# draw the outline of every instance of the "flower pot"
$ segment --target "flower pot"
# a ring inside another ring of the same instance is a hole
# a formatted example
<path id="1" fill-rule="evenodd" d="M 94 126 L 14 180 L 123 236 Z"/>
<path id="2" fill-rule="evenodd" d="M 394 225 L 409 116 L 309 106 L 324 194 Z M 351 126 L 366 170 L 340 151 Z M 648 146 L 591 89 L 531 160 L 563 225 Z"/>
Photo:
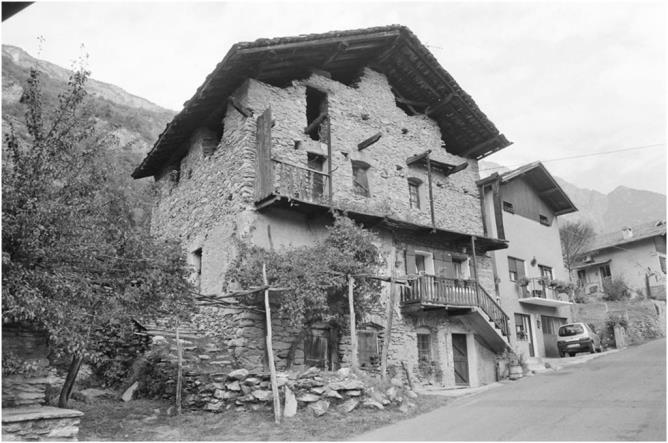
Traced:
<path id="1" fill-rule="evenodd" d="M 511 365 L 510 367 L 509 378 L 512 380 L 516 380 L 523 377 L 523 370 L 521 365 Z"/>

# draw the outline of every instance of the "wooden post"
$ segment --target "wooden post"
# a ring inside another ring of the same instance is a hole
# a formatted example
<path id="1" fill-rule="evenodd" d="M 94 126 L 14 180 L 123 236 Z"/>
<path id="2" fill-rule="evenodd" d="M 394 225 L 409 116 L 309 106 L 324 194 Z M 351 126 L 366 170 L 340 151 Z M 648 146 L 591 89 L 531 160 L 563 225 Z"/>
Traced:
<path id="1" fill-rule="evenodd" d="M 348 275 L 348 296 L 350 316 L 350 323 L 351 345 L 351 365 L 353 370 L 357 370 L 359 366 L 358 357 L 358 347 L 356 331 L 356 323 L 354 307 L 353 291 L 354 281 L 353 277 L 350 275 Z"/>
<path id="2" fill-rule="evenodd" d="M 475 288 L 476 296 L 476 300 L 479 306 L 481 305 L 479 297 L 479 285 L 478 274 L 477 261 L 475 247 L 475 237 L 471 235 L 471 251 L 473 262 L 474 278 L 476 283 Z"/>
<path id="3" fill-rule="evenodd" d="M 427 171 L 428 175 L 429 190 L 430 208 L 432 225 L 432 229 L 434 232 L 436 228 L 435 223 L 435 214 L 434 209 L 433 192 L 432 173 L 430 157 L 430 151 L 428 151 L 426 158 Z"/>
<path id="4" fill-rule="evenodd" d="M 396 251 L 393 246 L 391 257 L 391 269 L 390 290 L 386 310 L 386 326 L 382 352 L 381 355 L 381 375 L 384 380 L 387 375 L 387 361 L 389 348 L 391 341 L 391 333 L 393 320 L 393 316 L 396 280 Z"/>
<path id="5" fill-rule="evenodd" d="M 275 423 L 280 423 L 280 417 L 281 413 L 280 408 L 280 401 L 277 382 L 276 370 L 274 362 L 272 339 L 271 314 L 269 299 L 269 287 L 264 292 L 264 297 L 266 320 L 267 329 L 266 340 L 266 344 L 271 383 L 273 400 L 273 404 Z M 268 281 L 266 271 L 266 265 L 263 264 L 262 272 L 263 274 L 263 282 L 265 286 L 268 286 Z"/>
<path id="6" fill-rule="evenodd" d="M 182 345 L 179 332 L 179 328 L 177 325 L 176 330 L 177 356 L 177 370 L 176 393 L 176 414 L 181 415 L 182 402 L 181 398 L 182 394 Z"/>

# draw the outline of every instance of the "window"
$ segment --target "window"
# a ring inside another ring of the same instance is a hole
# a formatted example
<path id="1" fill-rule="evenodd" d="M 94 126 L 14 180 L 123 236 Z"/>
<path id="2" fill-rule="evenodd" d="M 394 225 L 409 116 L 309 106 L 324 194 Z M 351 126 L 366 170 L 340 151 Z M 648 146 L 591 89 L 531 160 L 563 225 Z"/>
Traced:
<path id="1" fill-rule="evenodd" d="M 586 275 L 586 271 L 583 269 L 577 271 L 577 277 L 579 286 L 583 286 L 586 284 L 587 280 Z"/>
<path id="2" fill-rule="evenodd" d="M 327 95 L 324 93 L 314 88 L 306 87 L 306 107 L 307 127 L 306 131 L 311 139 L 316 141 L 321 140 L 323 133 L 321 129 L 322 124 L 326 116 L 327 100 Z"/>
<path id="3" fill-rule="evenodd" d="M 611 274 L 609 265 L 604 265 L 599 267 L 599 271 L 601 278 L 607 278 L 611 277 Z"/>
<path id="4" fill-rule="evenodd" d="M 434 265 L 433 254 L 428 252 L 415 251 L 415 264 L 416 268 L 415 273 L 420 274 L 425 274 L 434 275 Z"/>
<path id="5" fill-rule="evenodd" d="M 355 161 L 352 162 L 353 182 L 353 190 L 355 194 L 364 196 L 369 197 L 370 195 L 367 174 L 368 168 L 369 170 L 369 165 L 363 162 Z"/>
<path id="6" fill-rule="evenodd" d="M 417 179 L 412 178 L 408 180 L 409 192 L 409 203 L 411 208 L 420 209 L 420 201 L 419 190 L 421 182 Z"/>
<path id="7" fill-rule="evenodd" d="M 547 216 L 540 214 L 539 215 L 539 220 L 542 225 L 549 226 L 551 225 L 549 220 Z"/>
<path id="8" fill-rule="evenodd" d="M 508 257 L 508 261 L 509 273 L 510 281 L 518 281 L 520 278 L 525 277 L 525 269 L 523 260 L 511 257 Z"/>
<path id="9" fill-rule="evenodd" d="M 503 210 L 510 213 L 514 213 L 514 211 L 513 204 L 509 202 L 505 201 L 503 201 Z"/>
<path id="10" fill-rule="evenodd" d="M 539 265 L 540 273 L 541 276 L 550 280 L 553 280 L 553 273 L 552 268 L 547 266 L 541 265 Z"/>
<path id="11" fill-rule="evenodd" d="M 313 197 L 322 197 L 324 192 L 324 180 L 323 175 L 312 172 L 308 172 L 308 176 L 310 180 L 310 186 Z M 307 165 L 309 169 L 316 171 L 324 171 L 325 157 L 321 155 L 312 153 L 307 153 Z"/>
<path id="12" fill-rule="evenodd" d="M 453 257 L 452 260 L 453 269 L 454 273 L 454 277 L 458 279 L 470 279 L 470 263 L 468 258 L 464 258 L 460 259 L 460 258 Z"/>
<path id="13" fill-rule="evenodd" d="M 662 273 L 666 274 L 666 257 L 659 256 L 659 260 L 660 266 Z"/>
<path id="14" fill-rule="evenodd" d="M 415 256 L 416 270 L 418 274 L 426 272 L 425 271 L 425 257 L 426 256 L 417 254 Z"/>
<path id="15" fill-rule="evenodd" d="M 418 362 L 430 362 L 432 358 L 431 357 L 431 335 L 427 332 L 418 332 L 417 336 L 418 358 Z"/>

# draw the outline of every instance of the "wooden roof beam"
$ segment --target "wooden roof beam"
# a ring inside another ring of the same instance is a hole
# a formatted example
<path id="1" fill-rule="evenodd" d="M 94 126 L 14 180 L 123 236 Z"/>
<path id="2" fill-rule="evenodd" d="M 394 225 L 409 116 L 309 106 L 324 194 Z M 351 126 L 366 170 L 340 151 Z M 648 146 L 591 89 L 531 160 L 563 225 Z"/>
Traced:
<path id="1" fill-rule="evenodd" d="M 320 65 L 324 67 L 333 62 L 341 53 L 345 52 L 349 45 L 348 44 L 344 42 L 340 42 L 332 53 L 332 54 Z"/>
<path id="2" fill-rule="evenodd" d="M 443 109 L 450 101 L 456 97 L 456 94 L 450 93 L 438 101 L 428 106 L 425 111 L 425 115 L 430 116 L 439 111 Z"/>
<path id="3" fill-rule="evenodd" d="M 485 149 L 489 147 L 502 140 L 504 135 L 500 134 L 496 135 L 496 136 L 470 148 L 461 153 L 460 155 L 466 157 L 477 151 Z"/>
<path id="4" fill-rule="evenodd" d="M 358 144 L 358 150 L 361 151 L 375 143 L 381 138 L 382 134 L 383 133 L 379 132 L 378 133 L 372 136 Z"/>

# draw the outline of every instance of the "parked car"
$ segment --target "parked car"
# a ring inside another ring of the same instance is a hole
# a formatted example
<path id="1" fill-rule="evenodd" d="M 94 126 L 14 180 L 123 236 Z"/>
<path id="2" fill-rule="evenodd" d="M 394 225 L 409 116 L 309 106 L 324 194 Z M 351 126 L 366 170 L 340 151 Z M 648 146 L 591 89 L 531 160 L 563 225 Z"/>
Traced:
<path id="1" fill-rule="evenodd" d="M 561 326 L 558 331 L 557 343 L 560 357 L 564 357 L 567 352 L 572 357 L 579 352 L 602 352 L 602 347 L 600 338 L 586 323 L 574 323 Z"/>

